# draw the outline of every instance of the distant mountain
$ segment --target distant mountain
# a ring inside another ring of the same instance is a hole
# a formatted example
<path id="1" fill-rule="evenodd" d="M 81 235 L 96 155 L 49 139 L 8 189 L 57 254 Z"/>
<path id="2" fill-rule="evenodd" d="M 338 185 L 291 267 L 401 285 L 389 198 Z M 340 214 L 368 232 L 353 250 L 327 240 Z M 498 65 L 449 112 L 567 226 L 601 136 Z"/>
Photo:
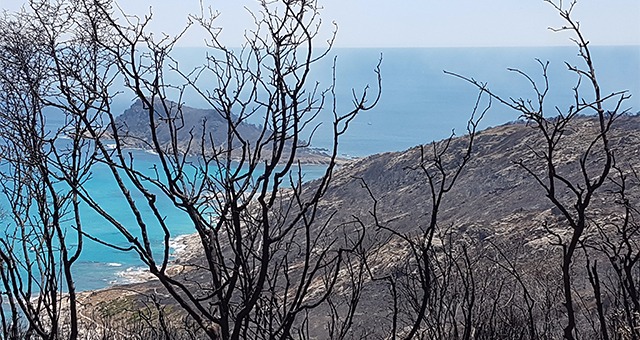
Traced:
<path id="1" fill-rule="evenodd" d="M 199 145 L 205 136 L 205 142 L 220 147 L 225 147 L 229 130 L 227 122 L 223 114 L 213 109 L 200 109 L 178 104 L 174 102 L 157 100 L 154 104 L 157 139 L 161 146 L 168 146 L 172 139 L 170 124 L 178 131 L 177 136 L 178 145 L 185 149 L 189 143 Z M 116 123 L 125 138 L 125 142 L 132 146 L 145 148 L 152 144 L 152 138 L 150 126 L 149 109 L 144 106 L 142 101 L 138 99 L 122 114 L 116 117 Z M 236 125 L 236 131 L 249 141 L 256 141 L 263 131 L 257 126 L 244 121 Z M 238 123 L 238 117 L 232 114 L 231 120 Z"/>
<path id="2" fill-rule="evenodd" d="M 244 141 L 254 146 L 256 142 L 266 143 L 265 150 L 270 146 L 266 141 L 272 133 L 268 128 L 264 128 L 240 119 L 237 115 L 232 114 L 228 117 L 223 113 L 213 109 L 203 109 L 195 108 L 169 101 L 164 101 L 157 100 L 154 104 L 156 131 L 157 140 L 161 148 L 170 152 L 173 138 L 179 151 L 194 154 L 199 154 L 204 143 L 204 152 L 213 152 L 213 150 L 226 150 L 228 146 L 229 121 L 233 122 L 235 133 L 241 136 Z M 153 142 L 150 125 L 149 109 L 145 107 L 142 101 L 138 99 L 122 114 L 116 117 L 116 123 L 125 146 L 146 149 L 153 149 Z M 329 160 L 326 150 L 307 146 L 297 149 L 298 159 L 304 164 L 323 164 Z M 232 147 L 234 151 L 239 153 L 241 141 L 238 137 L 234 135 Z M 177 131 L 176 135 L 172 136 L 172 131 Z M 291 152 L 289 147 L 285 152 Z"/>

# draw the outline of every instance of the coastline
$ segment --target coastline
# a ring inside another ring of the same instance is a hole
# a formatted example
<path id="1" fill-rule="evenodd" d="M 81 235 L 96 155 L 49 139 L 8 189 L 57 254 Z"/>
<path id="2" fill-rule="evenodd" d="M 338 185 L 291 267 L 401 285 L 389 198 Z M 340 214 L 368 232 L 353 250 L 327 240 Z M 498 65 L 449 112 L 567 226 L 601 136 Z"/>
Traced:
<path id="1" fill-rule="evenodd" d="M 171 238 L 169 246 L 171 250 L 169 262 L 167 268 L 167 272 L 176 272 L 184 268 L 184 264 L 189 262 L 199 251 L 200 245 L 197 233 L 191 233 L 189 234 L 182 234 Z M 157 280 L 156 276 L 151 273 L 146 267 L 138 266 L 130 266 L 116 273 L 116 277 L 109 282 L 109 286 L 99 289 L 85 291 L 87 292 L 103 290 L 125 285 L 142 284 L 151 281 Z"/>
<path id="2" fill-rule="evenodd" d="M 119 253 L 114 256 L 107 255 L 109 250 L 101 250 L 90 248 L 83 256 L 82 261 L 77 264 L 75 269 L 78 292 L 83 291 L 98 290 L 120 285 L 143 283 L 155 279 L 134 254 Z M 184 263 L 192 256 L 188 253 L 200 253 L 202 247 L 196 234 L 192 236 L 195 231 L 185 215 L 170 213 L 174 207 L 170 201 L 160 196 L 157 203 L 161 209 L 167 213 L 169 217 L 167 221 L 172 226 L 171 250 L 169 266 Z M 110 173 L 106 171 L 97 171 L 91 182 L 89 189 L 98 193 L 97 200 L 106 210 L 117 212 L 122 208 L 112 198 L 119 193 L 117 188 L 110 188 L 106 191 L 103 184 L 112 181 Z M 301 180 L 306 183 L 325 175 L 327 166 L 323 164 L 301 164 L 302 175 Z M 138 160 L 136 165 L 140 169 L 147 169 L 152 167 L 156 156 L 152 155 L 141 149 L 135 149 L 134 155 Z M 110 239 L 114 237 L 104 222 L 96 220 L 94 229 L 89 230 L 99 237 Z M 353 159 L 344 159 L 336 165 L 336 170 L 353 161 Z M 135 221 L 128 219 L 125 215 L 121 223 L 135 225 Z M 152 238 L 157 242 L 162 242 L 163 236 L 153 234 Z M 282 189 L 287 189 L 290 184 L 287 180 L 283 185 Z M 295 164 L 292 171 L 297 172 L 298 168 Z M 157 249 L 161 252 L 161 245 L 157 245 Z M 297 174 L 293 179 L 297 181 Z"/>
<path id="3" fill-rule="evenodd" d="M 76 293 L 78 308 L 78 315 L 88 327 L 84 328 L 85 332 L 90 327 L 101 327 L 101 321 L 109 319 L 117 323 L 122 322 L 126 323 L 129 317 L 139 312 L 139 308 L 149 308 L 146 301 L 153 301 L 167 303 L 172 299 L 155 275 L 151 274 L 147 268 L 143 268 L 139 267 L 129 267 L 119 272 L 118 277 L 124 281 L 114 280 L 112 284 L 104 288 L 80 291 Z M 199 238 L 197 233 L 191 233 L 177 236 L 171 239 L 171 246 L 172 251 L 166 271 L 171 276 L 180 275 L 194 267 L 192 261 L 200 251 L 201 247 Z M 66 294 L 61 297 L 61 303 L 68 304 L 68 295 Z"/>

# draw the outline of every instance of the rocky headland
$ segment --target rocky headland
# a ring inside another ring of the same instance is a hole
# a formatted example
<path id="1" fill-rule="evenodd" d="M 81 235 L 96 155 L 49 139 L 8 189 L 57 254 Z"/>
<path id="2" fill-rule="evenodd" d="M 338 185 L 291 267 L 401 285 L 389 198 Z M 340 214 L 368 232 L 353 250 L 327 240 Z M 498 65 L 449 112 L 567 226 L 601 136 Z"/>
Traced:
<path id="1" fill-rule="evenodd" d="M 210 155 L 215 152 L 222 152 L 230 147 L 232 151 L 232 157 L 239 160 L 242 156 L 242 142 L 255 147 L 256 142 L 264 145 L 263 154 L 267 155 L 270 145 L 268 141 L 273 131 L 267 128 L 250 123 L 246 118 L 240 119 L 237 115 L 224 113 L 212 108 L 208 109 L 195 108 L 169 101 L 155 100 L 154 104 L 155 120 L 155 135 L 159 148 L 165 152 L 171 153 L 175 151 L 197 156 L 203 153 Z M 157 152 L 152 133 L 149 114 L 150 110 L 139 98 L 126 110 L 114 119 L 118 130 L 122 146 L 142 149 Z M 301 164 L 325 164 L 330 161 L 330 156 L 325 149 L 306 146 L 306 142 L 301 141 L 296 151 Z M 285 151 L 288 155 L 291 151 L 291 147 L 287 147 Z M 340 162 L 346 161 L 341 158 Z"/>

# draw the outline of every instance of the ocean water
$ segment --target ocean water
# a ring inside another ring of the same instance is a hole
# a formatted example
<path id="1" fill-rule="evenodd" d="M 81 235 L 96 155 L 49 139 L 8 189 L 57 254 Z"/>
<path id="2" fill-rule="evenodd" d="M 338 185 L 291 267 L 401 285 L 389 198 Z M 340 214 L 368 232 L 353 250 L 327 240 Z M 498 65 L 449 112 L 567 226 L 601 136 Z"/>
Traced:
<path id="1" fill-rule="evenodd" d="M 139 274 L 144 271 L 144 267 L 136 252 L 127 252 L 117 251 L 92 241 L 86 239 L 80 259 L 74 266 L 77 290 L 86 290 L 103 288 L 110 285 L 137 281 Z M 87 190 L 101 207 L 124 226 L 131 226 L 130 231 L 134 236 L 141 238 L 135 217 L 128 206 L 122 193 L 113 180 L 112 175 L 105 166 L 98 165 L 92 172 L 92 178 L 86 184 Z M 159 189 L 149 186 L 150 191 L 157 196 L 156 206 L 161 213 L 166 225 L 170 227 L 171 247 L 171 252 L 175 253 L 181 246 L 173 241 L 183 235 L 193 233 L 195 229 L 184 212 L 175 207 L 172 202 L 163 195 Z M 128 246 L 126 240 L 111 224 L 85 205 L 82 210 L 83 230 L 92 236 L 122 247 Z M 164 232 L 159 224 L 155 219 L 142 194 L 136 190 L 129 184 L 132 189 L 131 194 L 145 220 L 151 245 L 157 260 L 161 260 L 164 244 Z M 129 150 L 135 159 L 136 169 L 143 171 L 148 170 L 148 175 L 152 175 L 151 170 L 157 163 L 157 155 L 141 150 Z M 305 177 L 310 179 L 319 177 L 325 167 L 318 165 L 305 166 Z"/>
<path id="2" fill-rule="evenodd" d="M 390 49 L 379 51 L 370 49 L 338 51 L 338 74 L 341 78 L 338 85 L 344 90 L 350 90 L 350 83 L 356 82 L 356 86 L 372 82 L 371 67 L 382 53 L 382 96 L 380 102 L 372 111 L 364 113 L 356 119 L 342 145 L 342 152 L 350 155 L 363 156 L 379 152 L 403 150 L 416 145 L 446 138 L 454 130 L 457 135 L 465 133 L 466 124 L 478 94 L 477 88 L 460 79 L 446 74 L 444 70 L 457 73 L 486 83 L 490 89 L 504 97 L 527 98 L 535 99 L 535 94 L 527 80 L 507 68 L 517 68 L 529 74 L 535 81 L 542 82 L 541 68 L 536 59 L 549 62 L 548 70 L 549 86 L 546 109 L 550 114 L 555 107 L 566 108 L 574 102 L 573 88 L 577 80 L 575 73 L 568 72 L 565 61 L 582 66 L 574 47 L 557 47 L 553 48 L 457 48 L 435 49 Z M 594 47 L 593 51 L 597 75 L 600 80 L 603 94 L 627 89 L 633 97 L 625 104 L 635 112 L 640 111 L 640 47 Z M 494 101 L 490 110 L 480 124 L 481 128 L 498 125 L 518 119 L 518 114 Z M 341 97 L 341 102 L 346 105 L 349 97 Z M 589 93 L 586 86 L 582 86 L 585 94 Z"/>
<path id="3" fill-rule="evenodd" d="M 340 153 L 347 156 L 360 157 L 382 152 L 399 151 L 418 145 L 448 137 L 454 130 L 457 135 L 464 134 L 466 123 L 475 103 L 478 92 L 475 87 L 462 80 L 444 73 L 444 69 L 485 82 L 491 90 L 505 97 L 520 97 L 536 99 L 528 80 L 506 69 L 517 68 L 528 73 L 535 81 L 542 81 L 540 64 L 536 60 L 549 61 L 548 73 L 550 84 L 547 109 L 565 108 L 573 103 L 573 89 L 577 80 L 575 73 L 568 72 L 565 62 L 582 66 L 573 47 L 533 48 L 454 48 L 418 49 L 336 49 L 320 64 L 311 76 L 323 86 L 328 86 L 331 80 L 333 56 L 337 57 L 336 72 L 337 111 L 342 112 L 350 109 L 353 88 L 357 92 L 368 84 L 375 93 L 376 77 L 373 70 L 381 58 L 382 95 L 376 108 L 357 116 L 340 142 Z M 81 290 L 101 288 L 116 283 L 127 282 L 142 264 L 135 254 L 119 252 L 87 240 L 80 261 L 74 268 L 77 288 Z M 632 96 L 624 105 L 634 113 L 640 111 L 640 47 L 592 47 L 596 69 L 604 93 L 627 89 Z M 87 185 L 103 208 L 114 215 L 125 225 L 135 225 L 135 221 L 124 205 L 121 193 L 113 186 L 109 173 L 103 168 L 97 167 Z M 84 229 L 96 237 L 120 244 L 123 238 L 102 218 L 85 208 L 83 215 Z M 194 231 L 185 216 L 166 199 L 160 199 L 159 204 L 174 237 Z M 494 101 L 491 109 L 481 123 L 481 129 L 518 119 L 518 115 Z M 312 141 L 312 145 L 319 147 L 330 147 L 330 110 L 324 110 L 319 117 L 321 124 Z M 177 49 L 176 56 L 183 65 L 195 65 L 204 54 L 202 49 Z M 140 168 L 151 168 L 156 160 L 155 155 L 134 149 L 133 153 Z M 125 93 L 117 97 L 113 107 L 123 112 L 132 102 L 132 96 Z M 183 99 L 188 106 L 205 107 L 203 100 L 188 92 Z M 151 226 L 154 245 L 159 248 L 162 244 L 162 234 L 157 226 Z M 321 174 L 322 167 L 309 166 L 304 169 L 309 180 Z M 60 123 L 60 117 L 52 112 L 48 122 L 53 126 Z"/>

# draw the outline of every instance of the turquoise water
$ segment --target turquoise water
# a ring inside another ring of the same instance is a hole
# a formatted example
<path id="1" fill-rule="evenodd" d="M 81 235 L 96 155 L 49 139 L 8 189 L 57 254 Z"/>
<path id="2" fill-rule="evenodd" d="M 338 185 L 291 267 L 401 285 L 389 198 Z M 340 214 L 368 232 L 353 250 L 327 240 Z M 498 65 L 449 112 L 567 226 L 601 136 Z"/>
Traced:
<path id="1" fill-rule="evenodd" d="M 540 67 L 535 58 L 551 61 L 548 72 L 551 84 L 548 100 L 549 110 L 556 106 L 564 108 L 573 103 L 573 87 L 577 79 L 575 75 L 567 71 L 564 61 L 580 65 L 574 47 L 560 48 L 473 48 L 425 49 L 338 49 L 333 52 L 337 57 L 337 102 L 339 111 L 348 110 L 351 102 L 351 88 L 358 89 L 368 84 L 375 88 L 376 78 L 372 71 L 382 55 L 382 96 L 378 106 L 356 118 L 340 144 L 340 154 L 359 157 L 381 152 L 398 151 L 447 137 L 453 129 L 458 134 L 464 134 L 466 122 L 475 102 L 477 91 L 473 86 L 457 78 L 444 74 L 443 70 L 454 72 L 486 82 L 492 90 L 505 96 L 534 98 L 530 85 L 521 77 L 506 69 L 510 67 L 519 68 L 528 73 L 536 80 L 540 81 Z M 633 96 L 626 104 L 636 113 L 640 107 L 640 47 L 593 47 L 594 57 L 604 93 L 628 89 Z M 135 271 L 141 264 L 135 253 L 117 252 L 89 241 L 85 247 L 80 261 L 75 267 L 77 287 L 82 290 L 99 288 L 128 279 L 120 273 Z M 97 166 L 93 173 L 93 178 L 87 185 L 105 210 L 113 214 L 125 225 L 135 225 L 133 217 L 123 204 L 122 195 L 112 183 L 109 173 Z M 97 237 L 116 243 L 122 242 L 122 237 L 106 221 L 85 209 L 83 215 L 85 230 Z M 166 199 L 158 202 L 174 237 L 194 231 L 183 214 Z M 480 127 L 495 126 L 518 118 L 517 114 L 495 103 Z M 318 147 L 330 147 L 329 121 L 330 111 L 325 110 L 320 118 L 324 121 L 311 143 Z M 331 78 L 331 58 L 327 58 L 312 75 L 323 85 L 328 85 Z M 154 155 L 141 151 L 133 151 L 140 169 L 151 168 L 156 160 Z M 176 56 L 186 64 L 193 63 L 202 50 L 181 49 Z M 114 104 L 116 110 L 124 111 L 131 103 L 131 95 L 120 95 Z M 186 94 L 185 101 L 189 106 L 204 107 L 203 101 L 192 94 Z M 161 247 L 162 233 L 156 225 L 152 233 L 154 246 Z M 305 167 L 308 180 L 318 176 L 322 167 Z M 51 113 L 49 124 L 59 124 L 60 116 Z"/>
<path id="2" fill-rule="evenodd" d="M 80 261 L 75 266 L 76 284 L 78 289 L 83 290 L 101 288 L 111 284 L 131 282 L 136 276 L 136 272 L 142 270 L 142 263 L 135 252 L 125 252 L 113 250 L 89 240 L 85 244 Z M 96 167 L 93 171 L 92 178 L 85 186 L 87 190 L 101 207 L 123 225 L 133 227 L 129 230 L 140 238 L 135 217 L 126 204 L 124 196 L 113 180 L 112 175 L 104 165 Z M 195 231 L 187 215 L 176 207 L 156 188 L 149 186 L 157 198 L 156 205 L 170 231 L 170 237 L 174 240 L 178 236 L 191 233 Z M 119 246 L 127 246 L 126 240 L 111 224 L 88 207 L 84 206 L 83 213 L 84 231 L 99 239 L 108 241 Z M 151 245 L 159 263 L 162 258 L 164 239 L 164 233 L 159 224 L 153 217 L 152 211 L 146 203 L 146 199 L 130 185 L 132 196 L 143 216 L 145 216 Z M 135 160 L 136 169 L 143 171 L 151 169 L 157 161 L 156 155 L 140 150 L 130 150 Z M 305 167 L 305 178 L 310 179 L 319 177 L 325 167 L 317 165 Z"/>
<path id="3" fill-rule="evenodd" d="M 80 261 L 75 266 L 75 271 L 77 288 L 82 290 L 101 288 L 114 283 L 127 282 L 128 278 L 122 276 L 121 273 L 137 269 L 141 264 L 140 260 L 135 252 L 124 252 L 112 250 L 102 245 L 89 241 L 85 243 Z M 136 223 L 135 218 L 126 204 L 123 194 L 116 185 L 112 175 L 104 165 L 99 165 L 92 171 L 92 179 L 86 183 L 87 189 L 104 210 L 125 226 L 132 226 L 132 233 L 136 232 Z M 122 246 L 126 245 L 126 240 L 111 224 L 88 207 L 84 205 L 83 214 L 83 230 L 95 237 Z M 180 210 L 174 207 L 170 201 L 160 194 L 159 190 L 155 189 L 151 191 L 156 193 L 158 198 L 157 203 L 159 210 L 163 212 L 167 225 L 171 226 L 172 237 L 193 232 L 193 228 Z M 137 169 L 143 170 L 152 168 L 156 159 L 155 155 L 139 150 L 132 150 Z M 149 234 L 151 238 L 151 245 L 161 254 L 163 238 L 164 234 L 157 223 L 149 223 Z M 130 191 L 144 216 L 152 216 L 150 208 L 145 203 L 143 195 L 134 189 Z M 148 218 L 146 222 L 153 221 L 153 218 Z"/>

